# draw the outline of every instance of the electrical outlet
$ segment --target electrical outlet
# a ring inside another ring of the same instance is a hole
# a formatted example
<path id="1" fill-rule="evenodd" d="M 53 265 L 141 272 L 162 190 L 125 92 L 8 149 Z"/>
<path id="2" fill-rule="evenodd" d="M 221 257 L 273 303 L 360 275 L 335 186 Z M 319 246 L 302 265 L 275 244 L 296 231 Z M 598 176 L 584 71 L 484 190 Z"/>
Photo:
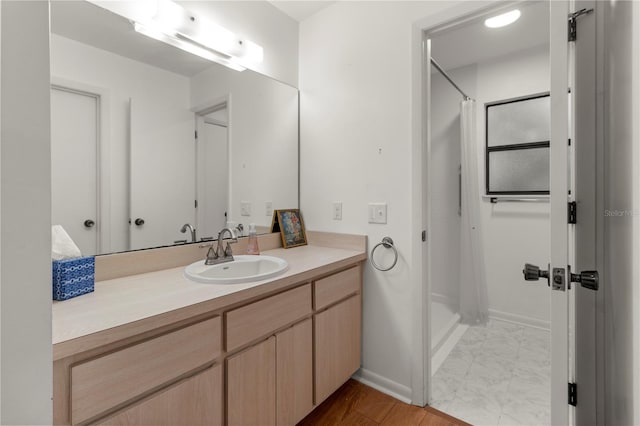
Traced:
<path id="1" fill-rule="evenodd" d="M 242 201 L 241 204 L 241 216 L 251 216 L 251 203 L 246 201 Z"/>
<path id="2" fill-rule="evenodd" d="M 342 220 L 342 203 L 340 202 L 334 202 L 333 205 L 333 220 Z"/>
<path id="3" fill-rule="evenodd" d="M 387 224 L 387 203 L 369 203 L 368 208 L 368 222 L 378 224 Z"/>
<path id="4" fill-rule="evenodd" d="M 266 201 L 265 204 L 265 212 L 266 216 L 270 216 L 269 217 L 273 215 L 273 206 L 271 201 Z"/>

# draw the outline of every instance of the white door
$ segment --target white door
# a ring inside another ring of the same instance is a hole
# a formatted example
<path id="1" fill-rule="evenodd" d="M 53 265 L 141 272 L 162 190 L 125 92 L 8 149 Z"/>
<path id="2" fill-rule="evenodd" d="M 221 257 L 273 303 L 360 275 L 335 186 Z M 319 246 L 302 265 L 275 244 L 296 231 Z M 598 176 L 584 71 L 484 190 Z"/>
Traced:
<path id="1" fill-rule="evenodd" d="M 597 290 L 597 273 L 571 270 L 571 265 L 586 266 L 584 259 L 587 252 L 596 252 L 595 231 L 595 145 L 592 139 L 596 135 L 585 133 L 583 129 L 593 129 L 596 101 L 593 74 L 595 70 L 595 54 L 585 58 L 584 51 L 595 51 L 595 26 L 592 21 L 586 26 L 582 26 L 582 44 L 578 52 L 582 52 L 576 58 L 576 44 L 568 41 L 569 15 L 588 2 L 557 1 L 551 2 L 550 15 L 551 129 L 550 158 L 551 236 L 549 281 L 551 292 L 551 424 L 565 425 L 576 424 L 576 410 L 582 416 L 579 423 L 584 424 L 595 422 L 595 418 L 590 418 L 595 412 L 595 372 L 579 371 L 581 375 L 577 377 L 576 358 L 583 357 L 583 352 L 594 351 L 595 341 L 578 340 L 580 345 L 576 347 L 576 335 L 596 335 L 596 318 L 576 324 L 576 312 L 585 312 L 585 303 L 592 303 L 593 299 L 576 297 L 576 292 Z M 568 205 L 576 201 L 579 209 L 575 222 L 570 216 Z M 579 401 L 571 388 L 575 383 L 582 383 Z M 578 22 L 588 18 L 584 15 L 580 15 Z"/>
<path id="2" fill-rule="evenodd" d="M 98 97 L 89 94 L 60 87 L 51 87 L 51 148 L 52 170 L 52 223 L 62 225 L 84 255 L 98 254 L 99 243 L 98 238 L 98 230 L 101 226 L 97 205 L 98 178 L 97 174 L 98 130 Z"/>
<path id="3" fill-rule="evenodd" d="M 226 125 L 211 119 L 206 116 L 197 116 L 197 198 L 198 202 L 197 215 L 197 223 L 198 235 L 202 237 L 217 237 L 217 233 L 226 226 L 229 184 L 228 179 L 228 142 Z"/>
<path id="4" fill-rule="evenodd" d="M 571 407 L 567 402 L 568 385 L 572 371 L 569 355 L 569 340 L 570 324 L 569 311 L 570 297 L 574 294 L 568 290 L 566 271 L 569 260 L 569 227 L 567 213 L 570 186 L 569 173 L 569 93 L 569 47 L 567 37 L 567 19 L 569 11 L 568 1 L 551 2 L 550 13 L 550 75 L 551 111 L 550 171 L 550 226 L 551 238 L 549 275 L 551 310 L 551 424 L 570 425 Z"/>
<path id="5" fill-rule="evenodd" d="M 140 99 L 131 99 L 131 127 L 130 204 L 130 250 L 170 245 L 175 241 L 189 238 L 179 231 L 185 223 L 193 224 L 195 219 L 195 180 L 194 175 L 195 161 L 193 113 L 186 108 Z"/>

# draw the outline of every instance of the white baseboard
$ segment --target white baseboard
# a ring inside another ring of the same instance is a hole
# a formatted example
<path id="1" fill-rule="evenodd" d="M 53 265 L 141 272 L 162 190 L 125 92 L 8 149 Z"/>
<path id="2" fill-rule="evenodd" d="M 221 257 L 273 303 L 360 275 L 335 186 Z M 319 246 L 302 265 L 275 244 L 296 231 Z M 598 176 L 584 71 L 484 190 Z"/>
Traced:
<path id="1" fill-rule="evenodd" d="M 550 321 L 547 321 L 529 317 L 516 314 L 499 311 L 493 309 L 489 309 L 489 317 L 493 319 L 514 323 L 519 325 L 523 325 L 542 329 L 546 330 L 550 330 Z"/>
<path id="2" fill-rule="evenodd" d="M 432 352 L 431 365 L 431 376 L 435 375 L 438 370 L 453 349 L 468 329 L 470 325 L 462 324 L 457 324 L 444 342 L 440 345 L 438 349 Z"/>
<path id="3" fill-rule="evenodd" d="M 360 368 L 352 377 L 352 378 L 379 391 L 399 400 L 408 404 L 411 404 L 412 389 L 409 387 L 398 383 L 370 371 L 363 368 Z"/>

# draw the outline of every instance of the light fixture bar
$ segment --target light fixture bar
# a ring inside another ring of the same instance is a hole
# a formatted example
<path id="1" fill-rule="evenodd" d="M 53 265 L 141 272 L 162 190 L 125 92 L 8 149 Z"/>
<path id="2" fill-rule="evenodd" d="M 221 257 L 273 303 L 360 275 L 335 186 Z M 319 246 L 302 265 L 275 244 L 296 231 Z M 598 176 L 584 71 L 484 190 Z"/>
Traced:
<path id="1" fill-rule="evenodd" d="M 225 55 L 205 47 L 183 36 L 174 30 L 172 34 L 168 34 L 165 29 L 154 28 L 154 25 L 143 25 L 134 21 L 134 30 L 139 33 L 165 43 L 213 62 L 220 64 L 237 71 L 243 71 L 247 69 L 234 61 L 235 58 Z"/>

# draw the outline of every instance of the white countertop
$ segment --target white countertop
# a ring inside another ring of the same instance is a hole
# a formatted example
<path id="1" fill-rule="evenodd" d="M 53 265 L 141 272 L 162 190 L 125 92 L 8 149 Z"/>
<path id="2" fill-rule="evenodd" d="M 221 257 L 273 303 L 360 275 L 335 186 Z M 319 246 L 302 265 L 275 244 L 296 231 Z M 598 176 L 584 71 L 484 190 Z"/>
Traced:
<path id="1" fill-rule="evenodd" d="M 211 301 L 220 301 L 219 307 L 238 302 L 243 297 L 252 297 L 309 279 L 313 275 L 324 273 L 328 266 L 337 266 L 345 262 L 357 262 L 366 259 L 366 252 L 361 251 L 308 245 L 289 249 L 276 249 L 263 252 L 263 254 L 284 258 L 289 264 L 288 270 L 280 276 L 257 282 L 221 285 L 196 283 L 183 276 L 184 267 L 180 267 L 114 279 L 96 282 L 94 292 L 65 301 L 53 301 L 53 344 L 58 345 L 121 326 L 134 323 L 205 302 L 211 307 Z"/>

